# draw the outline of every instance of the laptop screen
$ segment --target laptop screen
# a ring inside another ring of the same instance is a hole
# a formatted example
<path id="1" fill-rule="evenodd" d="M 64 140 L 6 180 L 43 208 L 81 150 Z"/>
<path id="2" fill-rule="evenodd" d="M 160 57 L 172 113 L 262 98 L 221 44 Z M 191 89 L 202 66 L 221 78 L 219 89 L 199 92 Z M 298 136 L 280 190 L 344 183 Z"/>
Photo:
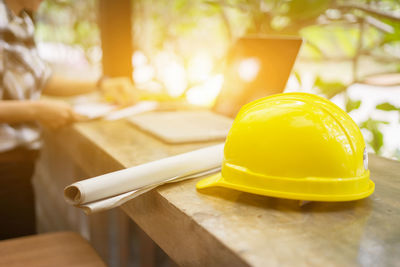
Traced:
<path id="1" fill-rule="evenodd" d="M 224 73 L 224 83 L 213 109 L 215 112 L 234 117 L 243 105 L 256 99 L 270 95 L 283 92 L 302 42 L 302 38 L 290 37 L 270 37 L 266 38 L 254 37 L 246 37 L 238 40 L 233 46 L 228 53 Z"/>

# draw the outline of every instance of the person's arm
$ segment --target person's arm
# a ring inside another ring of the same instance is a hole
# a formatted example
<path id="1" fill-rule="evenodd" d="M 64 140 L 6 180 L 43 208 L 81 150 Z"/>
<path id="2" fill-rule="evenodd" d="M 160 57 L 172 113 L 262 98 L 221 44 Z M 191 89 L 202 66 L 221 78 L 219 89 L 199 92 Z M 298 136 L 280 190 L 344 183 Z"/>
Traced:
<path id="1" fill-rule="evenodd" d="M 97 88 L 97 81 L 93 80 L 74 79 L 62 76 L 57 74 L 53 74 L 48 81 L 43 89 L 42 93 L 47 95 L 54 96 L 73 96 L 81 94 L 89 93 L 95 91 Z"/>
<path id="2" fill-rule="evenodd" d="M 35 114 L 36 112 L 32 101 L 24 101 L 4 100 L 0 100 L 0 123 L 12 123 L 32 121 L 35 120 Z"/>
<path id="3" fill-rule="evenodd" d="M 73 79 L 54 74 L 50 78 L 42 92 L 47 95 L 54 96 L 61 96 L 65 97 L 88 93 L 99 90 L 106 100 L 115 104 L 122 105 L 130 105 L 134 103 L 138 100 L 137 92 L 134 87 L 131 80 L 127 77 L 102 78 L 101 82 L 95 81 L 77 79 Z"/>
<path id="4" fill-rule="evenodd" d="M 50 101 L 8 100 L 0 100 L 0 123 L 17 123 L 22 122 L 37 121 L 48 128 L 56 129 L 83 118 L 75 113 L 68 104 L 56 101 Z"/>

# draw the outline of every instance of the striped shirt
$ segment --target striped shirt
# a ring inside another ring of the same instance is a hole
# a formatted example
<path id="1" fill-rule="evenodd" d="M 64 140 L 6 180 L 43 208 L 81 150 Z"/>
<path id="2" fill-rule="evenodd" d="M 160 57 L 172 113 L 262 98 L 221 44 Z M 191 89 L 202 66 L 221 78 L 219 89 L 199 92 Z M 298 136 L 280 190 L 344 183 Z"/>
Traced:
<path id="1" fill-rule="evenodd" d="M 0 100 L 37 100 L 40 96 L 41 90 L 45 84 L 50 74 L 49 68 L 40 58 L 36 49 L 34 39 L 34 25 L 31 19 L 27 13 L 23 12 L 18 16 L 14 15 L 8 8 L 3 0 L 0 0 Z M 30 149 L 36 149 L 40 147 L 40 132 L 37 123 L 26 123 L 10 124 L 0 123 L 0 152 L 7 151 L 19 147 L 24 147 Z"/>

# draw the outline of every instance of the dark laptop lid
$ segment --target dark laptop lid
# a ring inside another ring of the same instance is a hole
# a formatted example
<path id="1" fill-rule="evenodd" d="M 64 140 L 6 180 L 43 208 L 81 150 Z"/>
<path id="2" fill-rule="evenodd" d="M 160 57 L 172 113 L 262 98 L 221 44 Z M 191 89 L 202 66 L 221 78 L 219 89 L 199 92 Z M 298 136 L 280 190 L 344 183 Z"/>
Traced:
<path id="1" fill-rule="evenodd" d="M 283 92 L 302 42 L 302 38 L 290 37 L 246 37 L 238 40 L 230 50 L 227 56 L 227 62 L 224 72 L 224 84 L 214 106 L 214 111 L 233 117 L 243 105 L 256 99 L 270 95 Z"/>

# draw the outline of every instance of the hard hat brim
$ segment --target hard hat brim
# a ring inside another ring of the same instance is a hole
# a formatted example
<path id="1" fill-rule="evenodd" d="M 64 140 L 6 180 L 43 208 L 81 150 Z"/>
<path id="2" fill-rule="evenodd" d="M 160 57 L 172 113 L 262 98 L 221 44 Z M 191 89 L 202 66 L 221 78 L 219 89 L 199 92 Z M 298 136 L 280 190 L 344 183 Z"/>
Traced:
<path id="1" fill-rule="evenodd" d="M 222 178 L 221 172 L 214 174 L 205 178 L 204 178 L 197 183 L 196 186 L 197 189 L 202 189 L 212 187 L 219 186 L 219 180 L 223 179 Z"/>
<path id="2" fill-rule="evenodd" d="M 298 200 L 313 201 L 335 202 L 344 201 L 352 201 L 361 199 L 365 198 L 369 196 L 373 193 L 375 188 L 375 184 L 370 179 L 369 182 L 368 187 L 365 191 L 354 194 L 348 194 L 344 195 L 332 194 L 327 195 L 317 194 L 301 194 L 286 192 L 269 190 L 262 188 L 257 188 L 248 186 L 241 184 L 234 184 L 229 182 L 224 179 L 221 173 L 217 173 L 201 180 L 196 184 L 196 189 L 204 189 L 212 187 L 222 187 L 232 189 L 249 193 L 273 197 Z"/>

